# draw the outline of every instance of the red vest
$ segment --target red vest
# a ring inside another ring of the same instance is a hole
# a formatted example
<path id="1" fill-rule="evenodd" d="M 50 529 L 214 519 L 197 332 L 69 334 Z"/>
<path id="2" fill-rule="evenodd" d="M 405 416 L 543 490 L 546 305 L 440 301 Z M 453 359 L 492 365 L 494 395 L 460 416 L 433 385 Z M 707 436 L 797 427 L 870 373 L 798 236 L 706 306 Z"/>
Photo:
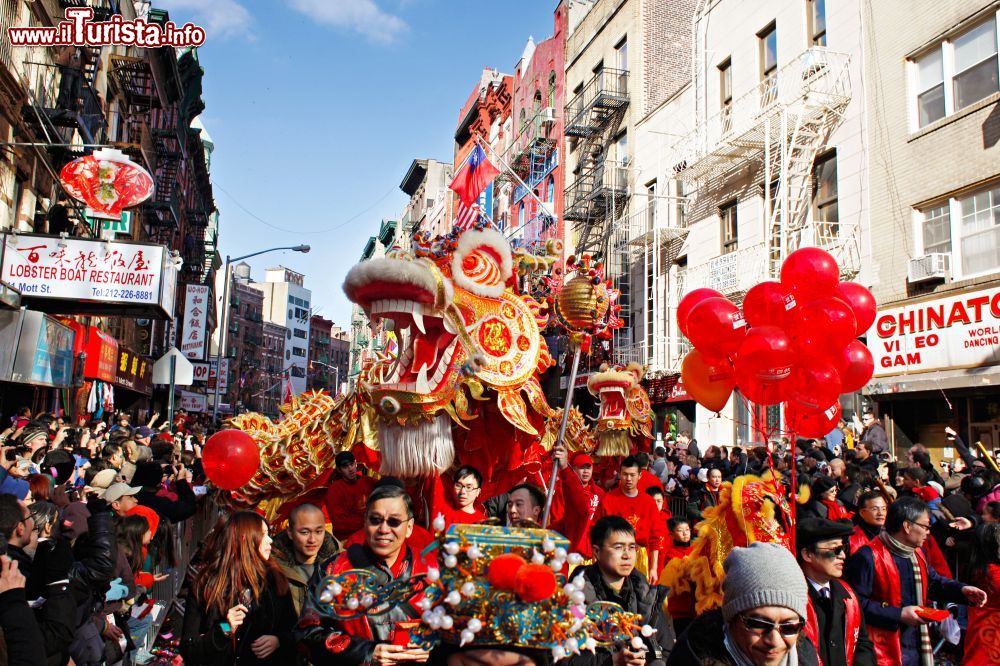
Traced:
<path id="1" fill-rule="evenodd" d="M 902 603 L 900 574 L 889 550 L 880 538 L 874 538 L 867 544 L 874 556 L 874 577 L 871 598 L 893 607 L 901 607 Z M 874 644 L 879 665 L 898 664 L 902 663 L 899 630 L 890 630 L 869 626 L 868 633 Z M 922 599 L 927 599 L 927 566 L 923 555 L 919 549 L 916 552 L 921 574 Z"/>
<path id="2" fill-rule="evenodd" d="M 844 601 L 846 613 L 845 618 L 845 652 L 847 656 L 847 666 L 853 666 L 854 653 L 861 626 L 861 615 L 860 604 L 852 588 L 846 583 L 840 580 L 836 580 L 843 588 L 847 595 Z M 820 666 L 824 666 L 820 654 L 818 622 L 811 597 L 809 597 L 807 609 L 807 621 L 804 630 L 807 637 L 816 648 L 817 656 Z"/>
<path id="3" fill-rule="evenodd" d="M 849 554 L 854 554 L 863 546 L 868 544 L 871 540 L 860 526 L 855 525 L 854 530 L 849 539 Z"/>

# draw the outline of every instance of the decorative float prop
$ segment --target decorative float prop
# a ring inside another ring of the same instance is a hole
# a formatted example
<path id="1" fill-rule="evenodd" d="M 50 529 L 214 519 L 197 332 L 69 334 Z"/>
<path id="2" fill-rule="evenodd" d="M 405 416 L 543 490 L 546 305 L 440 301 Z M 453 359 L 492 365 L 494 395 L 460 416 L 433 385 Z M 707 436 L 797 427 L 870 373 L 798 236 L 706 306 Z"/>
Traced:
<path id="1" fill-rule="evenodd" d="M 155 182 L 149 172 L 131 160 L 127 155 L 116 149 L 104 148 L 68 163 L 60 170 L 60 182 L 68 194 L 86 204 L 89 214 L 94 217 L 118 220 L 124 210 L 141 204 L 152 196 Z"/>

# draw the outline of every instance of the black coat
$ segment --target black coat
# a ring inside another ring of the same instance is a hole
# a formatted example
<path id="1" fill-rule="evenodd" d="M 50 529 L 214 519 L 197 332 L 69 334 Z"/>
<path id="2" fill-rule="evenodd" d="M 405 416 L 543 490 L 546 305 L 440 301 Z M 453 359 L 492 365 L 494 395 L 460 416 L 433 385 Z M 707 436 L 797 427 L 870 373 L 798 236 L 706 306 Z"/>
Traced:
<path id="1" fill-rule="evenodd" d="M 295 662 L 295 651 L 292 630 L 297 620 L 290 591 L 279 596 L 273 574 L 269 574 L 268 582 L 259 600 L 254 604 L 243 623 L 233 636 L 227 637 L 222 631 L 220 624 L 226 621 L 225 614 L 203 608 L 191 593 L 187 596 L 181 637 L 180 652 L 185 664 L 220 666 L 236 664 L 284 666 Z M 261 660 L 256 658 L 251 649 L 252 642 L 265 635 L 275 635 L 279 641 L 279 646 L 268 658 Z"/>
<path id="2" fill-rule="evenodd" d="M 44 644 L 44 638 L 33 613 L 27 604 L 24 588 L 8 590 L 0 595 L 0 627 L 3 631 L 3 637 L 6 647 L 7 663 L 11 666 L 42 666 L 47 663 L 45 652 L 38 648 Z"/>
<path id="3" fill-rule="evenodd" d="M 157 494 L 159 487 L 143 487 L 136 496 L 138 503 L 154 510 L 161 518 L 173 523 L 177 523 L 193 516 L 197 509 L 195 496 L 189 483 L 184 480 L 178 480 L 174 487 L 178 500 L 173 500 Z"/>
<path id="4" fill-rule="evenodd" d="M 842 585 L 834 583 L 830 585 L 831 599 L 822 599 L 810 583 L 809 594 L 817 619 L 819 655 L 824 665 L 847 664 L 845 639 L 846 631 L 845 627 L 846 617 L 845 601 L 847 594 Z M 854 653 L 854 666 L 876 666 L 877 660 L 872 641 L 868 638 L 863 615 L 859 605 L 859 613 L 861 622 Z"/>
<path id="5" fill-rule="evenodd" d="M 735 666 L 736 663 L 725 647 L 723 628 L 724 622 L 720 609 L 703 614 L 693 621 L 679 638 L 667 662 L 667 666 Z M 815 648 L 802 632 L 799 636 L 797 644 L 798 662 L 799 666 L 819 666 Z"/>
<path id="6" fill-rule="evenodd" d="M 42 640 L 38 645 L 45 646 L 41 656 L 49 665 L 58 666 L 66 662 L 69 646 L 76 633 L 77 608 L 67 577 L 69 566 L 33 567 L 32 558 L 19 548 L 14 546 L 8 546 L 8 555 L 19 564 L 19 570 L 27 579 L 26 590 L 41 590 L 46 601 L 34 613 L 37 626 L 42 636 Z"/>
<path id="7" fill-rule="evenodd" d="M 642 618 L 641 624 L 647 624 L 657 630 L 651 638 L 643 638 L 647 650 L 646 666 L 664 666 L 674 643 L 673 630 L 664 616 L 662 608 L 668 589 L 661 586 L 650 586 L 645 577 L 634 570 L 625 582 L 620 594 L 616 595 L 606 586 L 597 563 L 576 569 L 571 576 L 571 580 L 583 575 L 586 582 L 583 591 L 588 605 L 598 601 L 608 601 L 621 604 L 626 611 L 639 614 Z M 611 650 L 599 647 L 595 652 L 584 652 L 570 659 L 566 666 L 610 666 L 613 662 L 613 654 Z"/>

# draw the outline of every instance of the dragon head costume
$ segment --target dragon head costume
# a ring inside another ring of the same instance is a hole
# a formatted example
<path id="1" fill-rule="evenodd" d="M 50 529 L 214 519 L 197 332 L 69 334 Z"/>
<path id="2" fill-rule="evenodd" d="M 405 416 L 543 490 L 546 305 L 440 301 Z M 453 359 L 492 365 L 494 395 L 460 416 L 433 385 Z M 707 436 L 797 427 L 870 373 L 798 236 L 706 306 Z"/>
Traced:
<path id="1" fill-rule="evenodd" d="M 663 570 L 660 583 L 670 587 L 672 595 L 681 595 L 695 604 L 694 613 L 698 615 L 722 606 L 723 561 L 734 547 L 745 547 L 756 541 L 779 543 L 790 549 L 790 506 L 780 489 L 781 479 L 770 472 L 761 477 L 746 475 L 737 477 L 734 481 L 723 484 L 718 506 L 704 510 L 704 519 L 699 527 L 697 537 L 689 556 L 671 560 Z"/>
<path id="2" fill-rule="evenodd" d="M 599 373 L 592 374 L 587 383 L 589 392 L 600 400 L 600 411 L 596 426 L 596 436 L 599 442 L 597 456 L 628 456 L 642 442 L 654 439 L 651 403 L 647 393 L 640 383 L 644 375 L 644 368 L 635 362 L 623 367 L 602 366 Z"/>

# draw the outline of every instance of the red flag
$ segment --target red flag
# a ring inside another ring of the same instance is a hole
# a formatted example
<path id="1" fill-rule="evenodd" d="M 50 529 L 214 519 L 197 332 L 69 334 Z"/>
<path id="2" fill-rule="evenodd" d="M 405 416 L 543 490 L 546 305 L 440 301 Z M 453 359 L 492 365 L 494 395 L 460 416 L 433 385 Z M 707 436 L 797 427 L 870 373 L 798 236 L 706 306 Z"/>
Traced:
<path id="1" fill-rule="evenodd" d="M 459 197 L 463 204 L 467 207 L 471 207 L 483 191 L 500 173 L 498 169 L 490 163 L 481 147 L 477 144 L 449 186 Z"/>
<path id="2" fill-rule="evenodd" d="M 290 374 L 286 372 L 285 379 L 285 387 L 283 399 L 283 402 L 287 403 L 291 402 L 293 396 L 292 387 L 290 379 Z"/>

